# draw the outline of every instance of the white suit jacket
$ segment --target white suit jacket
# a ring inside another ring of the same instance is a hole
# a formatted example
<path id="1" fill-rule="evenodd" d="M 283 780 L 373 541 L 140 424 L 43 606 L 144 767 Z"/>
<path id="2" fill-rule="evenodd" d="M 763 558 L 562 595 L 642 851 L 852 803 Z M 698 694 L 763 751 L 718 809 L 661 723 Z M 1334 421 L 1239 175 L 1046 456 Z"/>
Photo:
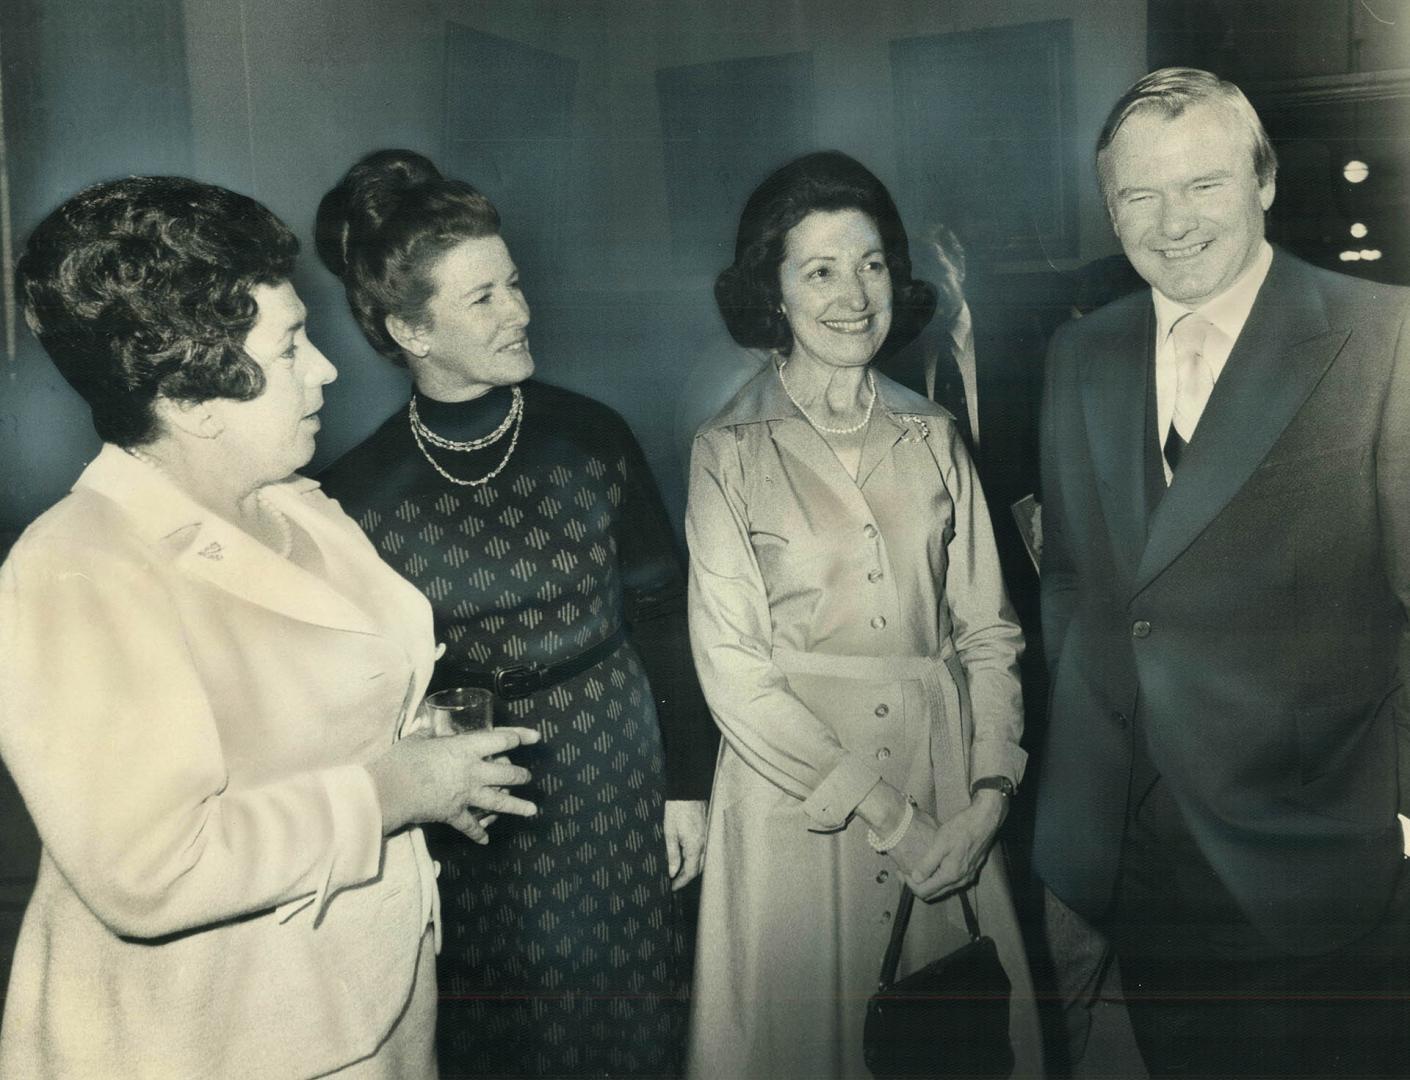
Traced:
<path id="1" fill-rule="evenodd" d="M 194 503 L 155 470 L 107 445 L 66 497 L 27 530 L 0 571 L 0 748 L 44 842 L 37 885 L 23 921 L 0 1034 L 0 1077 L 295 1077 L 321 1074 L 371 1053 L 392 1028 L 408 1001 L 421 938 L 436 914 L 434 880 L 418 829 L 384 839 L 376 793 L 363 765 L 391 744 L 429 677 L 434 651 L 431 611 L 422 595 L 384 564 L 354 523 L 309 480 L 297 477 L 267 489 L 269 498 L 317 544 L 321 572 L 307 573 Z"/>

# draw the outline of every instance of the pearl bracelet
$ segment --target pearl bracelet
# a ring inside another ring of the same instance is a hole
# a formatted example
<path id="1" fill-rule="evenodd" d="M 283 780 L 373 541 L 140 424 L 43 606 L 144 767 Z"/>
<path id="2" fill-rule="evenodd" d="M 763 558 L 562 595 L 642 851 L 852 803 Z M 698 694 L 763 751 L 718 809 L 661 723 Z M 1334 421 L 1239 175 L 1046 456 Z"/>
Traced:
<path id="1" fill-rule="evenodd" d="M 873 829 L 868 829 L 866 838 L 870 846 L 879 854 L 885 854 L 895 847 L 903 838 L 913 821 L 916 807 L 914 799 L 907 795 L 906 804 L 901 820 L 891 834 L 884 838 L 880 838 Z"/>

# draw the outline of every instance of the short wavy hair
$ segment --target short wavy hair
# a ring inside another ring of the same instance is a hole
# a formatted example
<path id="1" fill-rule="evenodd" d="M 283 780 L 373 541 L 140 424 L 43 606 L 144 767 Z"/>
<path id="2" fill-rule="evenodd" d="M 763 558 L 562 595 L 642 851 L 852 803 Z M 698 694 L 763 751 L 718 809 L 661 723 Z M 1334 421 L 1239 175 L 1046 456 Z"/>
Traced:
<path id="1" fill-rule="evenodd" d="M 1238 86 L 1207 71 L 1185 67 L 1167 67 L 1151 72 L 1132 85 L 1113 106 L 1098 136 L 1095 156 L 1099 186 L 1104 202 L 1110 210 L 1109 195 L 1110 172 L 1106 152 L 1123 124 L 1133 115 L 1153 112 L 1166 119 L 1174 119 L 1192 107 L 1207 104 L 1221 111 L 1233 127 L 1244 134 L 1248 142 L 1255 176 L 1261 188 L 1276 179 L 1277 160 L 1275 151 L 1258 115 Z"/>
<path id="2" fill-rule="evenodd" d="M 53 211 L 32 233 L 16 267 L 16 293 L 29 326 L 59 370 L 90 407 L 96 432 L 106 441 L 128 448 L 153 441 L 160 430 L 154 407 L 157 397 L 192 403 L 221 397 L 249 401 L 264 392 L 264 374 L 242 346 L 259 313 L 252 289 L 289 280 L 299 248 L 294 234 L 262 204 L 225 189 L 176 176 L 143 176 L 102 183 L 83 190 Z"/>
<path id="3" fill-rule="evenodd" d="M 913 277 L 907 233 L 892 198 L 880 180 L 856 160 L 838 151 L 820 151 L 795 159 L 772 173 L 748 198 L 739 223 L 734 262 L 719 274 L 714 289 L 719 310 L 733 338 L 744 347 L 790 352 L 793 344 L 792 330 L 780 307 L 782 298 L 780 272 L 788 233 L 811 213 L 856 209 L 867 215 L 877 227 L 893 287 L 892 325 L 877 357 L 888 355 L 914 339 L 931 319 L 936 307 L 937 295 L 933 284 Z"/>
<path id="4" fill-rule="evenodd" d="M 445 178 L 428 158 L 409 150 L 390 149 L 373 152 L 358 161 L 320 202 L 315 224 L 315 248 L 323 264 L 343 282 L 349 305 L 367 341 L 380 353 L 400 366 L 407 364 L 402 349 L 386 327 L 388 316 L 395 316 L 414 328 L 429 325 L 429 304 L 437 288 L 431 272 L 443 256 L 464 240 L 499 235 L 501 218 L 490 200 L 468 183 Z"/>

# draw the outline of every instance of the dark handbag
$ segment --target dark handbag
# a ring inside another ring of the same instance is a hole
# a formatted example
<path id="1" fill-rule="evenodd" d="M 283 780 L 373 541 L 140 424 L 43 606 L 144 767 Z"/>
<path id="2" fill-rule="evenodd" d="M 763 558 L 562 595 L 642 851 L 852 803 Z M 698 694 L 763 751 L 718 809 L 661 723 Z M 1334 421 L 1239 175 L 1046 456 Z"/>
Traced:
<path id="1" fill-rule="evenodd" d="M 864 1054 L 867 1067 L 878 1080 L 905 1077 L 1009 1077 L 1015 1061 L 1009 1037 L 1010 981 L 1000 962 L 994 940 L 982 935 L 973 909 L 965 893 L 959 894 L 971 942 L 896 982 L 895 978 L 904 936 L 915 899 L 909 886 L 904 886 L 882 966 L 879 989 L 868 1002 L 864 1033 Z"/>

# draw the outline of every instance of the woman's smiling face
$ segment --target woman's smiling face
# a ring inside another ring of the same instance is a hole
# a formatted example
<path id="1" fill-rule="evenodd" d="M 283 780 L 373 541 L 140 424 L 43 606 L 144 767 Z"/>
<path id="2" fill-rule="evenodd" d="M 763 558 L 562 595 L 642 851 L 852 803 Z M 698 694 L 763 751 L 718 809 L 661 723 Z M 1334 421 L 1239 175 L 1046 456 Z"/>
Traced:
<path id="1" fill-rule="evenodd" d="M 501 237 L 494 235 L 464 239 L 440 258 L 431 273 L 436 289 L 427 307 L 428 325 L 415 331 L 415 351 L 409 360 L 414 370 L 433 369 L 438 384 L 473 391 L 519 383 L 533 375 L 534 365 L 526 333 L 531 313 L 519 285 L 518 271 Z"/>
<path id="2" fill-rule="evenodd" d="M 870 217 L 856 208 L 833 211 L 813 211 L 787 233 L 783 260 L 779 269 L 782 304 L 794 341 L 791 357 L 799 356 L 833 367 L 864 366 L 875 356 L 890 331 L 892 311 L 892 283 L 878 229 Z"/>

